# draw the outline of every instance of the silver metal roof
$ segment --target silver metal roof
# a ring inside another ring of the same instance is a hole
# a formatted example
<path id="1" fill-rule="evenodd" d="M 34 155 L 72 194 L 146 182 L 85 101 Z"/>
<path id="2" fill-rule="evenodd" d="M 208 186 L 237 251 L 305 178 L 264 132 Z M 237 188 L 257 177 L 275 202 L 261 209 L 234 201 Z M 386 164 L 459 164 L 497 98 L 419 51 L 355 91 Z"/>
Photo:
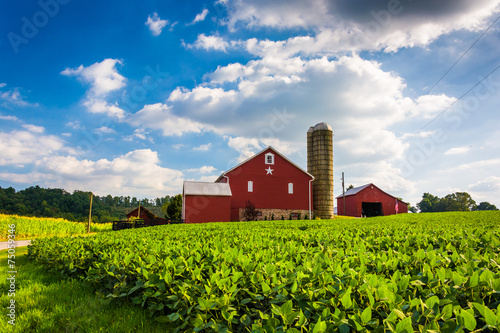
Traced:
<path id="1" fill-rule="evenodd" d="M 345 192 L 345 196 L 348 196 L 356 194 L 364 189 L 370 185 L 374 185 L 371 183 L 365 185 L 353 188 L 350 189 Z M 342 195 L 339 196 L 335 198 L 342 198 Z"/>
<path id="2" fill-rule="evenodd" d="M 213 183 L 209 182 L 189 181 L 184 181 L 183 185 L 183 189 L 184 195 L 197 195 L 220 196 L 232 196 L 231 190 L 228 183 Z"/>
<path id="3" fill-rule="evenodd" d="M 333 131 L 331 126 L 328 124 L 324 122 L 320 122 L 313 127 L 313 131 L 322 130 L 326 130 Z"/>

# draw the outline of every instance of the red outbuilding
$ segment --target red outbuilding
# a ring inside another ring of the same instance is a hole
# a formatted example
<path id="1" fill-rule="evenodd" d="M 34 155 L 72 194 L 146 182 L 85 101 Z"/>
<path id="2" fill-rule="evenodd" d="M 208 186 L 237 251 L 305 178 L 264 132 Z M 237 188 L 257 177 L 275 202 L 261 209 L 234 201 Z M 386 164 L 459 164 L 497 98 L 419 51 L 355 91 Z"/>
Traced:
<path id="1" fill-rule="evenodd" d="M 259 213 L 258 220 L 285 219 L 303 219 L 311 216 L 312 208 L 312 188 L 311 183 L 315 178 L 302 169 L 272 147 L 268 147 L 250 158 L 222 174 L 214 183 L 208 183 L 196 182 L 201 186 L 206 186 L 207 191 L 189 192 L 187 190 L 192 182 L 184 182 L 184 200 L 183 215 L 186 222 L 233 221 L 239 221 L 244 220 L 244 211 L 248 201 L 252 203 Z M 217 198 L 210 194 L 216 184 L 220 186 L 226 186 L 225 199 Z"/>
<path id="2" fill-rule="evenodd" d="M 342 195 L 337 197 L 337 207 L 338 215 L 360 217 L 383 216 L 409 212 L 408 211 L 408 205 L 401 200 L 383 191 L 373 184 L 372 183 L 355 188 L 352 188 L 345 192 L 345 213 L 344 210 L 344 198 Z"/>
<path id="3" fill-rule="evenodd" d="M 199 182 L 191 181 L 185 181 L 183 188 L 183 197 L 182 216 L 186 223 L 192 223 L 215 222 L 215 221 L 224 222 L 230 220 L 231 204 L 231 190 L 228 184 L 220 183 Z"/>

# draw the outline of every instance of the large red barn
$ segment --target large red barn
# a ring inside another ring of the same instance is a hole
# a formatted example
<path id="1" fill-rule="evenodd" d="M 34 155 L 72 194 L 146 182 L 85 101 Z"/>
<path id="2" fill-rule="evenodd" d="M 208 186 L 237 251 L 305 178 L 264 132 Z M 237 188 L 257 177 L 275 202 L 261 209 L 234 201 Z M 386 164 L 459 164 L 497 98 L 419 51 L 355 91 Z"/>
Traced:
<path id="1" fill-rule="evenodd" d="M 408 211 L 407 203 L 383 191 L 373 184 L 371 183 L 356 188 L 352 188 L 345 192 L 345 213 L 344 210 L 344 198 L 342 195 L 337 197 L 337 210 L 339 215 L 359 217 L 382 216 L 403 213 L 407 213 Z"/>
<path id="2" fill-rule="evenodd" d="M 315 178 L 302 169 L 272 147 L 268 147 L 250 158 L 224 173 L 213 183 L 204 183 L 209 188 L 224 184 L 228 186 L 227 199 L 219 199 L 219 203 L 215 203 L 215 198 L 209 198 L 202 192 L 196 195 L 186 194 L 186 186 L 190 186 L 188 181 L 184 183 L 184 200 L 186 204 L 182 211 L 186 223 L 197 221 L 201 222 L 216 221 L 240 221 L 244 219 L 243 212 L 249 200 L 259 212 L 259 219 L 264 220 L 279 219 L 291 217 L 295 219 L 309 217 L 312 211 L 312 188 L 311 183 Z M 222 214 L 229 202 L 230 206 L 227 212 L 228 218 L 223 219 Z M 198 203 L 204 201 L 203 210 L 193 204 L 196 199 Z M 214 214 L 215 210 L 220 211 L 219 215 Z"/>

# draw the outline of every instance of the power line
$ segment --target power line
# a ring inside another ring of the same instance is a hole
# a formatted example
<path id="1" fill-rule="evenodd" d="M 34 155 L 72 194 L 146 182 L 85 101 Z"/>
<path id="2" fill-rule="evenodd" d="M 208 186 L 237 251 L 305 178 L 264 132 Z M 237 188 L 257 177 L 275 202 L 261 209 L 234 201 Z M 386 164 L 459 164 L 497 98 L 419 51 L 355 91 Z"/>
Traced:
<path id="1" fill-rule="evenodd" d="M 473 90 L 478 86 L 485 80 L 500 68 L 500 65 L 494 69 L 487 75 L 473 86 L 464 93 L 456 100 L 438 114 L 432 119 L 423 126 L 416 132 L 403 142 L 403 144 L 408 142 L 412 139 L 433 122 L 445 112 L 454 106 L 455 104 L 466 96 Z M 365 174 L 369 172 L 375 166 L 383 162 L 390 156 L 395 152 L 393 151 L 392 151 L 384 157 L 383 160 L 380 161 L 371 165 L 372 166 L 365 171 L 361 174 Z"/>
<path id="2" fill-rule="evenodd" d="M 455 62 L 438 80 L 423 96 L 427 96 L 444 78 L 464 57 L 477 43 L 490 29 L 500 18 L 500 16 L 498 16 L 481 34 L 469 47 Z M 399 121 L 390 128 L 389 127 L 389 131 L 393 131 L 398 125 L 408 117 L 415 108 L 419 105 L 418 101 L 415 101 L 415 105 L 407 112 L 404 115 Z M 356 163 L 360 162 L 362 160 L 366 157 L 367 153 L 365 153 Z M 381 138 L 375 145 L 376 146 L 381 143 L 385 139 Z"/>

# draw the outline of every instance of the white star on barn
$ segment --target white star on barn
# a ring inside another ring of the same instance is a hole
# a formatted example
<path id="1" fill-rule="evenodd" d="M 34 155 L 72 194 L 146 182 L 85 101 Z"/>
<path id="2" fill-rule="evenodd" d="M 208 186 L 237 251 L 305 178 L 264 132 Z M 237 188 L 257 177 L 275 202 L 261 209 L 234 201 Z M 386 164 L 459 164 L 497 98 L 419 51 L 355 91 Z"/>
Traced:
<path id="1" fill-rule="evenodd" d="M 275 170 L 270 168 L 272 167 L 269 166 L 268 169 L 264 169 L 267 171 L 266 175 L 267 175 L 271 174 L 272 176 L 272 172 Z"/>

